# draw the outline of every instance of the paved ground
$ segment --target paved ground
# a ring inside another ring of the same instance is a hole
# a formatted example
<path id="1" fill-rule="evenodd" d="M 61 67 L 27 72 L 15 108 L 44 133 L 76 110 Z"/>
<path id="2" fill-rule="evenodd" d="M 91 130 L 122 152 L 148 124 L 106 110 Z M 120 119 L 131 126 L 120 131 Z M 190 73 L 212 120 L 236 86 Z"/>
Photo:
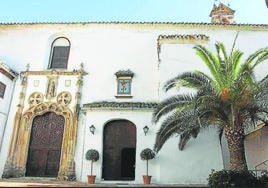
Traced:
<path id="1" fill-rule="evenodd" d="M 209 187 L 206 185 L 188 185 L 168 184 L 152 184 L 148 185 L 138 184 L 122 184 L 124 183 L 118 184 L 98 184 L 98 183 L 90 185 L 85 183 L 74 181 L 59 181 L 54 178 L 11 178 L 9 179 L 0 179 L 0 187 L 171 187 L 169 188 L 178 187 L 185 187 L 189 188 L 192 187 L 197 187 L 201 188 L 202 187 Z"/>

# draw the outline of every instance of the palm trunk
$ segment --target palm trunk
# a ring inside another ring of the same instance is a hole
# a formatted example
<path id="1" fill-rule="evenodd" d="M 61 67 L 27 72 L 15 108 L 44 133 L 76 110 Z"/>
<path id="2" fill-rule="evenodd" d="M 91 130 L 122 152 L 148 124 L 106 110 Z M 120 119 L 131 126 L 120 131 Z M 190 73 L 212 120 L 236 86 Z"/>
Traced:
<path id="1" fill-rule="evenodd" d="M 248 170 L 245 154 L 244 139 L 245 139 L 244 132 L 242 128 L 238 129 L 228 127 L 224 129 L 227 141 L 230 154 L 230 170 L 236 170 L 240 171 L 243 170 Z"/>

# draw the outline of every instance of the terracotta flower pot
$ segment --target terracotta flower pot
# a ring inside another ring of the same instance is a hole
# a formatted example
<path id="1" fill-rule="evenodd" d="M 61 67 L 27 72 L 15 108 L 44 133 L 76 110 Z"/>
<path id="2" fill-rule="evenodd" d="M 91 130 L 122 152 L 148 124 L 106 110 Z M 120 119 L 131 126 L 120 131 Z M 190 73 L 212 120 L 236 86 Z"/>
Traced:
<path id="1" fill-rule="evenodd" d="M 95 180 L 96 176 L 94 175 L 88 175 L 88 184 L 94 184 L 95 182 Z"/>
<path id="2" fill-rule="evenodd" d="M 143 180 L 144 184 L 150 184 L 151 182 L 151 178 L 152 176 L 143 175 Z"/>

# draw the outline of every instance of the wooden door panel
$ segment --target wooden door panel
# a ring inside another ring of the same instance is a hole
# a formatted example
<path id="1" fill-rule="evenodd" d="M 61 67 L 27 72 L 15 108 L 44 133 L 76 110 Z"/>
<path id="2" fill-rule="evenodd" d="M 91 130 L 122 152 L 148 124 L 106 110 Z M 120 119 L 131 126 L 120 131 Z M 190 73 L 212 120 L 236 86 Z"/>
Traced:
<path id="1" fill-rule="evenodd" d="M 41 116 L 37 116 L 33 121 L 31 135 L 30 143 L 29 147 L 27 164 L 26 169 L 26 176 L 31 176 L 44 177 L 42 176 L 49 177 L 56 177 L 58 173 L 60 160 L 62 140 L 64 131 L 64 117 L 56 114 L 52 112 L 49 112 Z"/>
<path id="2" fill-rule="evenodd" d="M 50 148 L 54 147 L 59 148 L 61 148 L 62 141 L 64 130 L 64 118 L 53 113 L 50 122 L 50 127 L 49 138 L 49 142 Z"/>
<path id="3" fill-rule="evenodd" d="M 46 168 L 45 173 L 48 176 L 57 176 L 58 171 L 59 167 L 60 155 L 60 151 L 58 150 L 49 150 L 47 154 Z"/>
<path id="4" fill-rule="evenodd" d="M 123 148 L 121 154 L 121 177 L 127 180 L 131 180 L 134 179 L 135 175 L 135 163 L 136 149 L 134 148 Z"/>
<path id="5" fill-rule="evenodd" d="M 43 171 L 43 160 L 44 152 L 45 151 L 36 149 L 34 150 L 30 150 L 28 160 L 27 171 L 27 175 L 30 176 L 42 176 L 44 174 Z"/>
<path id="6" fill-rule="evenodd" d="M 102 178 L 105 180 L 135 180 L 135 162 L 136 140 L 136 128 L 134 124 L 129 121 L 125 120 L 117 120 L 108 123 L 105 127 L 104 130 L 103 145 L 104 143 L 103 154 L 103 165 Z M 125 148 L 132 148 L 128 151 L 122 154 L 122 152 Z M 126 157 L 130 157 L 131 161 L 130 164 L 123 160 L 130 160 Z"/>

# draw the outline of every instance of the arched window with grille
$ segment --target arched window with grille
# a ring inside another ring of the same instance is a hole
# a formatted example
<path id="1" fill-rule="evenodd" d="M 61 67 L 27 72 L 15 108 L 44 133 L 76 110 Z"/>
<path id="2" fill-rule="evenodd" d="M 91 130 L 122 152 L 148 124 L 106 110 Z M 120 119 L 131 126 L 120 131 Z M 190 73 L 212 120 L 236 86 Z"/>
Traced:
<path id="1" fill-rule="evenodd" d="M 68 60 L 70 49 L 70 42 L 67 38 L 63 37 L 58 37 L 60 38 L 55 39 L 52 44 L 51 47 L 50 60 L 49 65 L 49 69 L 67 69 Z"/>

